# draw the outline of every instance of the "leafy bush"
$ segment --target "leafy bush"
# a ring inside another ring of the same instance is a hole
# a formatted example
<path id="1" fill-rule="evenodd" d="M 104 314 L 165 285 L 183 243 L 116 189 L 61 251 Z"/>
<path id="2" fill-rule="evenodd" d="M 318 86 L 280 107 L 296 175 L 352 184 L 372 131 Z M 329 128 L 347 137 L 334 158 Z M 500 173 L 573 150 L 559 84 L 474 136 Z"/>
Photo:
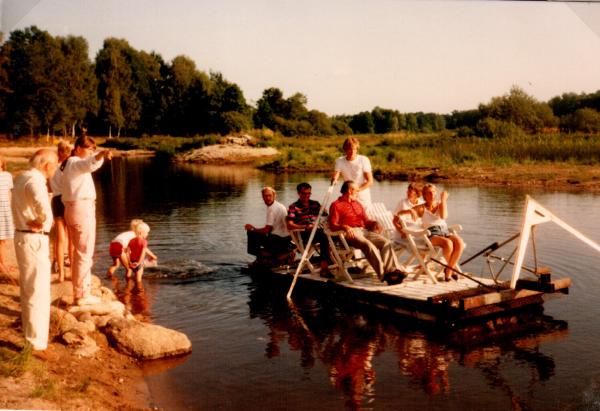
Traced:
<path id="1" fill-rule="evenodd" d="M 516 125 L 512 123 L 494 119 L 489 117 L 486 117 L 478 122 L 476 129 L 476 134 L 481 137 L 488 138 L 504 138 L 521 136 L 525 135 L 524 131 Z"/>

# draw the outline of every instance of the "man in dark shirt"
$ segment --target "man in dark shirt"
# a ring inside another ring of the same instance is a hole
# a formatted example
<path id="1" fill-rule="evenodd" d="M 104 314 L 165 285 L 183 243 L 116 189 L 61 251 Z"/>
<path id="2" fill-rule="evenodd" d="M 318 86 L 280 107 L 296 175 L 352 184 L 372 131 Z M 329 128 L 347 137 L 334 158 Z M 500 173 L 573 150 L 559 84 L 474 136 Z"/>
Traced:
<path id="1" fill-rule="evenodd" d="M 315 223 L 321 207 L 319 202 L 310 199 L 312 187 L 308 183 L 304 182 L 297 185 L 298 200 L 290 205 L 288 209 L 287 224 L 288 230 L 295 230 L 300 229 L 304 230 L 301 234 L 302 240 L 305 244 L 308 240 Z M 318 243 L 320 246 L 320 254 L 321 258 L 320 263 L 321 272 L 320 275 L 325 278 L 334 278 L 328 268 L 330 259 L 329 254 L 329 244 L 326 236 L 321 228 L 317 228 L 313 241 L 313 243 Z"/>

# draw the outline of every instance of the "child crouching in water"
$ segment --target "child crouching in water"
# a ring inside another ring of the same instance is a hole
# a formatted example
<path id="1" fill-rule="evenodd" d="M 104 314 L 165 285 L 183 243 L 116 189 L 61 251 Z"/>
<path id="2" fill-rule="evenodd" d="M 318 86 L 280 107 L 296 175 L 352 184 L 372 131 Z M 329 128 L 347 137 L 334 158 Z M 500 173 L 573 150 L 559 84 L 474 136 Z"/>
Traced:
<path id="1" fill-rule="evenodd" d="M 131 269 L 129 267 L 129 261 L 126 253 L 126 249 L 131 239 L 135 238 L 136 236 L 135 230 L 138 225 L 143 222 L 141 219 L 133 219 L 130 223 L 130 230 L 119 234 L 112 240 L 109 246 L 109 253 L 113 262 L 107 271 L 107 277 L 110 278 L 119 267 L 121 263 L 126 270 L 126 278 L 130 278 L 132 273 Z"/>
<path id="2" fill-rule="evenodd" d="M 144 261 L 147 256 L 150 261 L 157 260 L 157 256 L 147 247 L 147 239 L 150 229 L 146 223 L 142 222 L 135 227 L 135 237 L 129 241 L 126 252 L 129 262 L 129 268 L 136 273 L 136 282 L 138 287 L 141 288 L 142 284 L 142 279 L 144 268 Z"/>

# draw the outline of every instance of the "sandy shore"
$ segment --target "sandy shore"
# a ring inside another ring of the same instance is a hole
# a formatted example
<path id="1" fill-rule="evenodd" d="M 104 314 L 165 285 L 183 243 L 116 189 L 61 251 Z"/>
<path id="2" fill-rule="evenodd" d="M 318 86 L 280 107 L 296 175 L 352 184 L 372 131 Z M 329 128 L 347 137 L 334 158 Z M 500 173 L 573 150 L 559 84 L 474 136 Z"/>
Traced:
<path id="1" fill-rule="evenodd" d="M 72 349 L 60 342 L 51 340 L 49 350 L 54 358 L 44 361 L 31 357 L 27 359 L 21 370 L 10 375 L 4 372 L 0 373 L 0 409 L 42 409 L 87 410 L 114 409 L 140 410 L 151 409 L 151 398 L 138 362 L 130 357 L 121 354 L 110 347 L 104 334 L 96 331 L 93 336 L 100 350 L 91 358 L 77 357 Z M 20 325 L 20 314 L 18 273 L 13 244 L 10 240 L 5 248 L 5 258 L 11 272 L 0 279 L 0 353 L 5 365 L 10 361 L 6 358 L 22 351 L 24 342 Z M 57 275 L 52 276 L 53 289 L 57 286 Z M 52 339 L 54 330 L 50 329 Z"/>

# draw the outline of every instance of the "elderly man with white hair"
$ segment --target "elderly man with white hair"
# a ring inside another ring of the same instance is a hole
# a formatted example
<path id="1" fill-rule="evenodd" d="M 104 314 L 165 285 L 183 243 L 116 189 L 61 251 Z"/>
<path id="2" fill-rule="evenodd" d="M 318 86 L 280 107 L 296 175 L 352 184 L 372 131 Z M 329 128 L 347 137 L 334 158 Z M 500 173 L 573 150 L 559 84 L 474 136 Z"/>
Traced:
<path id="1" fill-rule="evenodd" d="M 257 256 L 256 263 L 261 264 L 270 263 L 271 265 L 275 264 L 280 256 L 289 254 L 289 249 L 291 238 L 287 229 L 287 208 L 281 203 L 276 200 L 276 191 L 270 187 L 264 187 L 261 192 L 264 203 L 267 207 L 266 214 L 266 222 L 264 227 L 257 228 L 250 224 L 245 225 L 248 239 L 247 248 L 248 253 Z"/>
<path id="2" fill-rule="evenodd" d="M 20 293 L 22 317 L 22 327 L 27 344 L 31 344 L 34 354 L 43 358 L 43 353 L 47 348 L 49 331 L 51 266 L 49 248 L 49 233 L 52 226 L 53 218 L 47 184 L 47 180 L 52 177 L 58 166 L 57 152 L 49 149 L 41 149 L 34 154 L 29 161 L 30 168 L 16 177 L 14 181 L 12 209 L 14 218 L 15 232 L 14 243 L 16 255 L 20 273 Z"/>

